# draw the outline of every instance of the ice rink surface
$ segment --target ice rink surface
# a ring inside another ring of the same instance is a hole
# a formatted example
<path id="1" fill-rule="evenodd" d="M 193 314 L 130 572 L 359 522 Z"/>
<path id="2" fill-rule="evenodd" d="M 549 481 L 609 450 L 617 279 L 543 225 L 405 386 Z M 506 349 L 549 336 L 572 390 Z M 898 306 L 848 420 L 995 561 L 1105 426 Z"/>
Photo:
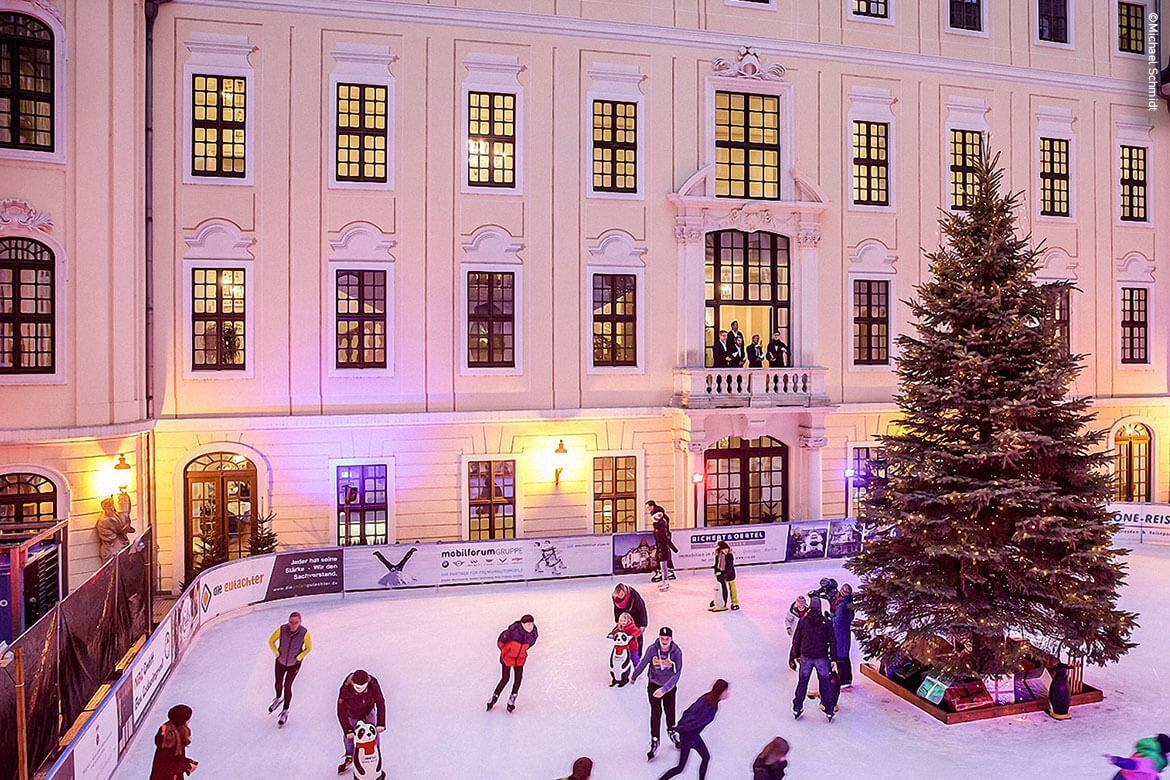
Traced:
<path id="1" fill-rule="evenodd" d="M 193 706 L 191 755 L 201 761 L 195 780 L 317 780 L 333 777 L 344 750 L 335 712 L 337 691 L 347 673 L 360 667 L 379 678 L 387 699 L 388 725 L 381 746 L 391 780 L 439 778 L 546 780 L 567 776 L 577 755 L 593 757 L 596 780 L 655 779 L 678 759 L 666 738 L 654 762 L 647 764 L 648 710 L 644 676 L 634 687 L 608 688 L 613 579 L 595 579 L 391 592 L 273 602 L 222 618 L 203 628 L 161 692 L 116 777 L 143 780 L 149 775 L 154 733 L 176 702 Z M 1121 606 L 1140 612 L 1139 646 L 1113 667 L 1088 669 L 1085 679 L 1106 692 L 1103 703 L 1074 708 L 1071 721 L 1056 722 L 1042 713 L 946 727 L 855 673 L 855 687 L 842 693 L 840 715 L 829 724 L 812 701 L 796 723 L 790 709 L 796 675 L 786 667 L 789 644 L 782 618 L 793 597 L 816 587 L 822 575 L 855 582 L 835 561 L 738 568 L 742 612 L 708 613 L 714 579 L 708 574 L 682 573 L 664 594 L 643 578 L 629 580 L 646 598 L 652 631 L 669 624 L 684 655 L 678 702 L 679 714 L 719 676 L 730 681 L 730 696 L 703 735 L 713 754 L 709 780 L 750 779 L 750 764 L 761 747 L 776 734 L 789 739 L 791 780 L 1019 780 L 1105 780 L 1114 772 L 1100 754 L 1130 755 L 1135 739 L 1170 731 L 1170 611 L 1166 606 L 1170 548 L 1146 548 L 1133 554 Z M 296 684 L 289 723 L 281 730 L 266 709 L 272 698 L 273 656 L 266 639 L 293 608 L 302 612 L 314 642 Z M 530 653 L 515 713 L 484 709 L 499 674 L 497 633 L 525 612 L 534 614 L 541 636 Z M 693 753 L 683 778 L 697 778 L 697 757 Z"/>

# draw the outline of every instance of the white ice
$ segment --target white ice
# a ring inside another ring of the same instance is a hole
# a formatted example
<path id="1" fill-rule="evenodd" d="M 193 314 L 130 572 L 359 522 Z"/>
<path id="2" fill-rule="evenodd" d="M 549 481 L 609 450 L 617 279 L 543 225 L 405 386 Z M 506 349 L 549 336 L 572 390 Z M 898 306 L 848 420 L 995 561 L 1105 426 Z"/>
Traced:
<path id="1" fill-rule="evenodd" d="M 633 687 L 609 689 L 607 632 L 612 628 L 611 579 L 597 579 L 368 594 L 274 602 L 225 617 L 204 627 L 162 690 L 116 777 L 142 779 L 149 775 L 154 733 L 172 704 L 193 706 L 191 755 L 201 761 L 194 780 L 252 779 L 307 780 L 333 777 L 344 750 L 334 708 L 338 688 L 346 674 L 360 666 L 378 677 L 387 696 L 388 726 L 381 743 L 390 779 L 432 778 L 549 780 L 567 775 L 576 756 L 591 756 L 597 780 L 656 778 L 678 759 L 668 740 L 648 765 L 648 713 L 644 677 Z M 679 713 L 721 676 L 729 680 L 731 694 L 703 735 L 712 752 L 710 780 L 748 778 L 755 753 L 773 736 L 782 735 L 792 744 L 788 777 L 798 780 L 960 779 L 1105 780 L 1115 771 L 1100 754 L 1130 755 L 1135 739 L 1170 731 L 1170 671 L 1165 660 L 1170 643 L 1170 611 L 1164 607 L 1170 548 L 1147 548 L 1133 554 L 1121 606 L 1140 612 L 1139 646 L 1115 665 L 1087 670 L 1086 681 L 1106 691 L 1103 703 L 1074 708 L 1072 721 L 1057 722 L 1040 713 L 947 727 L 860 676 L 842 696 L 839 716 L 829 724 L 812 701 L 801 721 L 793 722 L 790 705 L 796 676 L 786 666 L 789 644 L 782 619 L 794 594 L 815 588 L 822 575 L 854 581 L 835 561 L 739 568 L 741 612 L 708 613 L 714 580 L 707 574 L 684 574 L 663 594 L 643 578 L 627 578 L 647 599 L 652 631 L 669 624 L 684 654 Z M 282 730 L 265 710 L 272 698 L 273 658 L 266 639 L 294 607 L 303 612 L 314 643 L 296 683 L 290 720 Z M 541 638 L 531 650 L 516 712 L 483 708 L 499 675 L 496 635 L 525 611 L 535 615 Z M 683 778 L 697 778 L 697 757 L 693 753 Z"/>

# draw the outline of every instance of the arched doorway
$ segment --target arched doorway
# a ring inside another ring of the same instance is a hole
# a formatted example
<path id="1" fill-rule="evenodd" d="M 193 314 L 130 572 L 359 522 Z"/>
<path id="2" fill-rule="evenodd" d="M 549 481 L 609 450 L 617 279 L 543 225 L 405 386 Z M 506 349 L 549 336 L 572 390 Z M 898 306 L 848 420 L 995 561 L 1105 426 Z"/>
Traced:
<path id="1" fill-rule="evenodd" d="M 1151 483 L 1150 456 L 1152 436 L 1148 427 L 1138 422 L 1131 422 L 1122 426 L 1115 435 L 1115 460 L 1116 482 L 1115 500 L 1121 502 L 1149 502 L 1151 498 Z"/>
<path id="2" fill-rule="evenodd" d="M 760 231 L 748 233 L 736 229 L 707 233 L 705 284 L 706 312 L 705 326 L 706 366 L 711 368 L 715 361 L 713 348 L 720 330 L 728 330 L 732 321 L 737 321 L 745 339 L 745 349 L 753 335 L 760 335 L 762 346 L 766 348 L 773 333 L 778 331 L 791 356 L 790 309 L 791 287 L 789 241 L 786 236 Z"/>
<path id="3" fill-rule="evenodd" d="M 246 556 L 255 512 L 255 502 L 257 495 L 257 471 L 254 463 L 244 455 L 228 452 L 215 452 L 200 456 L 190 462 L 184 470 L 185 486 L 186 572 L 196 572 L 196 565 L 205 550 L 205 537 L 217 530 L 226 540 L 229 560 Z"/>
<path id="4" fill-rule="evenodd" d="M 788 450 L 785 444 L 767 435 L 751 440 L 734 437 L 723 439 L 705 452 L 705 498 L 704 523 L 707 527 L 750 523 L 785 522 L 789 519 L 787 495 L 788 491 Z"/>
<path id="5" fill-rule="evenodd" d="M 20 543 L 55 525 L 58 519 L 57 512 L 58 492 L 54 482 L 41 474 L 15 472 L 0 474 L 0 542 Z M 30 550 L 22 572 L 23 602 L 23 628 L 30 627 L 50 610 L 59 600 L 62 580 L 60 548 L 51 536 L 47 541 L 40 542 Z M 8 626 L 0 630 L 0 636 L 7 636 Z M 0 594 L 0 598 L 8 598 L 5 592 Z"/>

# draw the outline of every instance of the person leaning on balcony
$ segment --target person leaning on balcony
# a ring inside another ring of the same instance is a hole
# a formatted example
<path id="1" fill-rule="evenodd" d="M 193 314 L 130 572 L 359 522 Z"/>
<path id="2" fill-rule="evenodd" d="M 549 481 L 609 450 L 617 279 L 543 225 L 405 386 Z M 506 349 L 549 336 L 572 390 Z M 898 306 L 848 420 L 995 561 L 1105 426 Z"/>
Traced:
<path id="1" fill-rule="evenodd" d="M 729 353 L 733 347 L 733 342 L 728 341 L 728 333 L 724 330 L 720 330 L 716 341 L 713 346 L 713 368 L 726 368 L 729 364 Z"/>
<path id="2" fill-rule="evenodd" d="M 788 355 L 789 351 L 788 347 L 781 338 L 779 331 L 773 333 L 766 352 L 766 357 L 770 368 L 788 367 Z"/>
<path id="3" fill-rule="evenodd" d="M 750 368 L 759 368 L 763 367 L 764 351 L 760 343 L 760 337 L 758 334 L 752 336 L 751 344 L 747 348 L 747 363 Z"/>

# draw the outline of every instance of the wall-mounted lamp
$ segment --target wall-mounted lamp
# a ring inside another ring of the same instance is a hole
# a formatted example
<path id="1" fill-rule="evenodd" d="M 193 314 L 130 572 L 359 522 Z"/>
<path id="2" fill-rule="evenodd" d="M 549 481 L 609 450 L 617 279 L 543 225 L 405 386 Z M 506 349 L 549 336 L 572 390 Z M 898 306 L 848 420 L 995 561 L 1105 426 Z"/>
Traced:
<path id="1" fill-rule="evenodd" d="M 555 469 L 554 480 L 554 484 L 559 485 L 562 474 L 565 468 L 568 452 L 564 445 L 563 438 L 558 442 L 558 446 L 554 451 L 554 463 Z"/>
<path id="2" fill-rule="evenodd" d="M 703 482 L 705 477 L 703 473 L 695 473 L 692 477 L 692 481 L 697 485 Z"/>
<path id="3" fill-rule="evenodd" d="M 124 455 L 119 454 L 119 462 L 113 466 L 115 479 L 114 481 L 120 492 L 125 492 L 129 486 L 132 480 L 132 467 L 126 461 Z"/>
<path id="4" fill-rule="evenodd" d="M 855 469 L 851 467 L 847 467 L 844 471 L 844 475 L 846 479 L 850 479 L 856 476 Z"/>

